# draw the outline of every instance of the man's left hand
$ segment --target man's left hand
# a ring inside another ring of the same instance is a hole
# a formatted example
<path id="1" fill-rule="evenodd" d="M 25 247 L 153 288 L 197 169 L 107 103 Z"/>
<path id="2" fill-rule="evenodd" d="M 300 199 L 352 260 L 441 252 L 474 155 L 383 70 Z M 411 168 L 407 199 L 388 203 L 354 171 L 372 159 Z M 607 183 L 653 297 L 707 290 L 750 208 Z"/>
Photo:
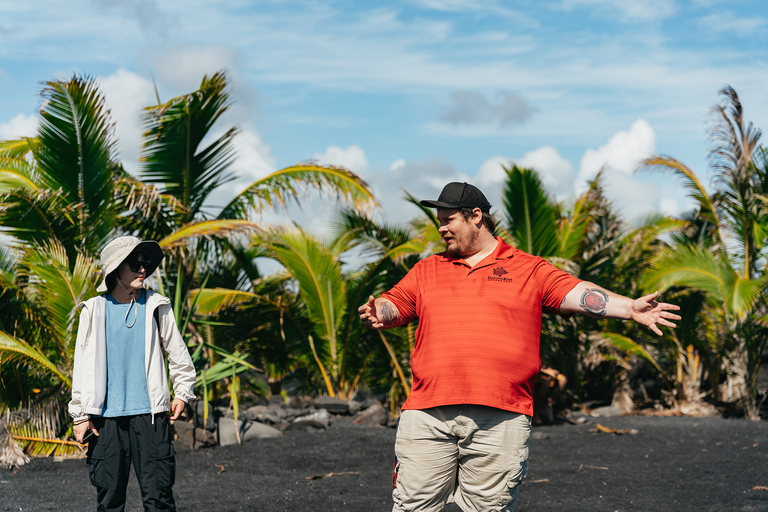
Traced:
<path id="1" fill-rule="evenodd" d="M 653 294 L 647 295 L 634 300 L 631 306 L 631 315 L 633 320 L 648 327 L 658 335 L 662 335 L 662 332 L 656 324 L 672 328 L 677 326 L 668 320 L 681 320 L 680 316 L 668 311 L 678 311 L 680 307 L 672 304 L 656 302 L 659 292 L 654 292 Z"/>

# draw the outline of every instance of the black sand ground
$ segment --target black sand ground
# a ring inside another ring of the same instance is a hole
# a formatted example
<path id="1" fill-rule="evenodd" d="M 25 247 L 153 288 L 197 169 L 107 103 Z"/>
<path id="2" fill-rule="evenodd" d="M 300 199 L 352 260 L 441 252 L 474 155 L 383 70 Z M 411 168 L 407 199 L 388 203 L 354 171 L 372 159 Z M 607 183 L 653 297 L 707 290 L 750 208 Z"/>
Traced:
<path id="1" fill-rule="evenodd" d="M 740 419 L 657 417 L 602 418 L 601 423 L 608 427 L 639 430 L 636 435 L 616 435 L 589 432 L 596 425 L 561 425 L 534 428 L 529 475 L 519 494 L 517 512 L 569 511 L 768 511 L 768 422 L 752 422 Z M 282 438 L 247 443 L 242 447 L 229 447 L 194 451 L 178 449 L 175 493 L 179 511 L 328 511 L 382 512 L 391 510 L 390 494 L 394 430 L 385 428 L 360 428 L 341 421 L 322 433 L 289 432 Z M 49 459 L 37 459 L 17 470 L 0 472 L 0 511 L 78 511 L 95 509 L 94 492 L 89 483 L 84 460 L 56 462 Z M 138 489 L 132 476 L 127 511 L 141 511 Z M 306 478 L 330 473 L 337 473 L 320 479 Z M 458 512 L 454 504 L 444 510 Z"/>

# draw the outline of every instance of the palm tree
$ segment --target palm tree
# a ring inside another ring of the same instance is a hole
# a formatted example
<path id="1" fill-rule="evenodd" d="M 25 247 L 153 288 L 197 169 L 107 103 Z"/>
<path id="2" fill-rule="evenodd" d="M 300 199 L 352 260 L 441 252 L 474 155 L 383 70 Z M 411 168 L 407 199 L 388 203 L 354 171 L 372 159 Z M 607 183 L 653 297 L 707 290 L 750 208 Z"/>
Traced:
<path id="1" fill-rule="evenodd" d="M 105 241 L 115 223 L 118 209 L 114 206 L 114 173 L 112 127 L 103 100 L 93 80 L 74 77 L 66 82 L 48 81 L 42 93 L 44 100 L 37 137 L 0 142 L 0 226 L 5 234 L 11 236 L 10 249 L 3 253 L 2 262 L 4 273 L 2 297 L 5 306 L 0 321 L 0 353 L 8 356 L 3 363 L 3 372 L 13 371 L 19 392 L 12 400 L 5 389 L 6 400 L 19 403 L 29 397 L 29 390 L 51 382 L 68 387 L 77 317 L 74 313 L 76 304 L 94 292 L 95 267 L 93 256 Z M 33 380 L 18 372 L 17 364 L 32 369 Z"/>
<path id="2" fill-rule="evenodd" d="M 653 262 L 653 270 L 648 276 L 644 286 L 649 289 L 681 288 L 688 291 L 693 311 L 699 321 L 696 332 L 705 342 L 705 359 L 713 393 L 716 399 L 730 401 L 741 398 L 748 417 L 757 419 L 759 410 L 756 381 L 761 358 L 768 339 L 768 330 L 765 326 L 766 304 L 765 289 L 768 278 L 766 271 L 766 234 L 768 230 L 768 160 L 765 149 L 759 147 L 760 130 L 745 122 L 742 106 L 735 91 L 728 86 L 720 91 L 724 102 L 713 108 L 710 132 L 710 160 L 715 192 L 710 194 L 693 171 L 672 157 L 654 156 L 644 162 L 645 169 L 670 173 L 680 178 L 696 204 L 694 211 L 687 215 L 690 225 L 667 250 L 660 252 Z M 719 386 L 723 372 L 727 386 Z"/>
<path id="3" fill-rule="evenodd" d="M 498 230 L 515 245 L 530 254 L 540 256 L 581 279 L 588 280 L 624 295 L 634 296 L 638 293 L 637 281 L 646 265 L 645 261 L 660 244 L 658 237 L 681 228 L 682 223 L 660 216 L 649 217 L 638 228 L 630 230 L 615 212 L 603 193 L 603 170 L 589 184 L 587 190 L 570 204 L 557 201 L 549 195 L 536 171 L 513 166 L 505 169 L 507 176 L 503 192 L 504 222 Z M 544 364 L 558 368 L 569 380 L 572 390 L 583 399 L 595 398 L 589 393 L 604 393 L 605 389 L 615 388 L 613 402 L 627 412 L 632 406 L 627 370 L 631 367 L 622 360 L 627 355 L 636 356 L 660 369 L 656 360 L 645 346 L 658 343 L 633 326 L 620 322 L 577 316 L 566 319 L 555 315 L 545 315 L 542 326 L 542 357 Z M 609 381 L 600 380 L 594 369 L 605 362 L 612 366 Z"/>

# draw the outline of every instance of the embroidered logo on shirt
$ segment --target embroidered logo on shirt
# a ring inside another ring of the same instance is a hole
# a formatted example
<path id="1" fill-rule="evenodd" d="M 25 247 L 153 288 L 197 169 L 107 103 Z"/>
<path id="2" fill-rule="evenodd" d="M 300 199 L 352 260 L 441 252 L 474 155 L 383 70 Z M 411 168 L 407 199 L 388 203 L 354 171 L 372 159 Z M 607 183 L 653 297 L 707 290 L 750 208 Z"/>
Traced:
<path id="1" fill-rule="evenodd" d="M 493 276 L 488 276 L 488 281 L 492 281 L 505 282 L 511 283 L 513 279 L 506 278 L 502 276 L 509 273 L 502 267 L 501 266 L 493 268 Z"/>

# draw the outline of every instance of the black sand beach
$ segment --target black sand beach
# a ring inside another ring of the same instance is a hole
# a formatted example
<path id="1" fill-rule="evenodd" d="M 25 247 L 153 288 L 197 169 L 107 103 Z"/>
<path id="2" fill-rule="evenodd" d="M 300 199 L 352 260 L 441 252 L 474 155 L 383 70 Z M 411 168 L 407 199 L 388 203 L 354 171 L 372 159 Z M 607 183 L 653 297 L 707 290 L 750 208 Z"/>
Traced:
<path id="1" fill-rule="evenodd" d="M 639 430 L 634 436 L 591 432 L 598 419 L 586 425 L 561 424 L 534 428 L 531 444 L 530 472 L 521 489 L 517 512 L 636 511 L 768 511 L 768 422 L 752 422 L 741 419 L 666 417 L 620 417 L 599 419 L 604 427 Z M 193 451 L 178 449 L 175 494 L 179 511 L 253 511 L 382 512 L 391 510 L 391 479 L 395 429 L 357 427 L 345 420 L 337 420 L 329 430 L 317 432 L 287 432 L 283 438 L 249 442 L 240 447 L 221 447 Z M 50 459 L 36 459 L 21 468 L 0 472 L 0 511 L 74 511 L 95 510 L 95 497 L 82 459 L 57 462 Z M 126 511 L 142 511 L 138 488 L 132 475 Z M 443 511 L 458 512 L 454 504 Z"/>

